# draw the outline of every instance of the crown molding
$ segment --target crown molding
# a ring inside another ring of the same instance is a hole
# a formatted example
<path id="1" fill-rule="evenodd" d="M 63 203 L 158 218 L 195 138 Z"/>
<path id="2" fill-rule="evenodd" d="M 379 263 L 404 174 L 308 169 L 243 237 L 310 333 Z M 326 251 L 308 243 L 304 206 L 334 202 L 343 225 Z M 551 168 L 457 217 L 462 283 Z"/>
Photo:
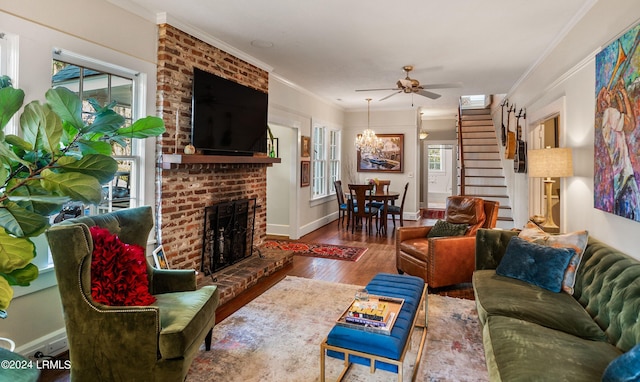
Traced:
<path id="1" fill-rule="evenodd" d="M 161 12 L 156 15 L 156 24 L 169 24 L 207 43 L 255 66 L 270 73 L 273 71 L 273 67 L 234 47 L 221 40 L 220 40 L 201 30 L 172 16 L 165 12 Z"/>
<path id="2" fill-rule="evenodd" d="M 588 12 L 599 0 L 588 0 L 581 8 L 565 26 L 547 48 L 515 83 L 507 93 L 507 97 L 514 92 L 538 67 L 555 49 L 560 43 Z"/>

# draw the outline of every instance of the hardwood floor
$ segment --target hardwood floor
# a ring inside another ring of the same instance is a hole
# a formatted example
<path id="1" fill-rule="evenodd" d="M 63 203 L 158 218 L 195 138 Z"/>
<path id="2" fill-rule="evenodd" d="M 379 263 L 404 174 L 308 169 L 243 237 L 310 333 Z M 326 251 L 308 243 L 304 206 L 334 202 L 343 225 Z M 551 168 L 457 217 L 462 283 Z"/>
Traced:
<path id="1" fill-rule="evenodd" d="M 221 321 L 288 275 L 340 283 L 360 285 L 366 285 L 375 274 L 382 272 L 397 273 L 395 265 L 395 234 L 391 219 L 388 223 L 388 235 L 377 234 L 369 235 L 362 231 L 357 230 L 353 233 L 345 228 L 338 226 L 336 221 L 329 224 L 300 238 L 301 242 L 356 246 L 368 247 L 367 252 L 356 262 L 297 256 L 293 257 L 293 265 L 277 272 L 258 285 L 238 296 L 233 300 L 218 309 L 216 313 L 216 322 Z M 419 221 L 404 221 L 405 226 L 428 224 L 434 221 L 424 219 Z M 272 236 L 268 239 L 282 239 L 282 237 Z"/>
<path id="2" fill-rule="evenodd" d="M 293 264 L 275 273 L 259 284 L 241 294 L 223 306 L 219 307 L 216 313 L 216 322 L 218 323 L 274 285 L 288 275 L 341 283 L 360 285 L 366 285 L 375 274 L 382 272 L 397 273 L 395 265 L 395 233 L 391 219 L 388 223 L 387 235 L 374 234 L 369 235 L 362 231 L 357 230 L 353 233 L 345 228 L 339 228 L 336 221 L 302 237 L 299 241 L 311 243 L 318 243 L 357 246 L 365 246 L 369 248 L 362 258 L 356 262 L 298 256 L 294 256 Z M 56 382 L 69 381 L 69 374 L 61 371 L 43 373 L 39 381 L 44 382 Z M 404 221 L 405 226 L 426 225 L 434 224 L 434 220 L 422 219 L 418 221 Z M 461 290 L 468 295 L 469 286 L 451 289 L 449 293 L 454 295 Z M 68 353 L 64 353 L 61 358 L 68 357 Z M 441 294 L 449 294 L 445 291 Z"/>

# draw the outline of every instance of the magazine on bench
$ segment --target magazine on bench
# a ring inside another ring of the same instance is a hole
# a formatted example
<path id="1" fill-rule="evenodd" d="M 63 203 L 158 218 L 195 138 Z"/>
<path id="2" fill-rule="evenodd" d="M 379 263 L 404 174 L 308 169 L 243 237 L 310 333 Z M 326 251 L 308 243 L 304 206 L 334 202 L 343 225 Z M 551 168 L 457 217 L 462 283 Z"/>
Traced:
<path id="1" fill-rule="evenodd" d="M 382 334 L 390 335 L 397 317 L 404 303 L 404 299 L 384 296 L 370 295 L 368 301 L 354 300 L 337 321 L 338 325 L 365 331 Z"/>

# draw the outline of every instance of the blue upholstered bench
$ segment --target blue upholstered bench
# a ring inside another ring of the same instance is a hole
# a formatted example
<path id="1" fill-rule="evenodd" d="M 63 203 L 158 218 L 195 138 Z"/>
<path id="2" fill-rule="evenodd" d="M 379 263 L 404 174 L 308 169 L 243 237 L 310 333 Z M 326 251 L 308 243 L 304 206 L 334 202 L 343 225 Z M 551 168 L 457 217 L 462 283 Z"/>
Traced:
<path id="1" fill-rule="evenodd" d="M 369 366 L 372 373 L 378 368 L 397 373 L 399 381 L 402 381 L 402 367 L 413 329 L 418 325 L 424 327 L 415 367 L 414 374 L 420 359 L 426 336 L 426 285 L 422 279 L 414 276 L 379 273 L 365 286 L 369 294 L 399 298 L 405 299 L 401 310 L 389 335 L 371 332 L 360 329 L 335 325 L 321 345 L 321 382 L 325 381 L 325 355 L 344 360 L 345 366 L 338 380 L 342 380 L 352 363 Z M 419 309 L 424 308 L 424 321 L 417 322 Z"/>

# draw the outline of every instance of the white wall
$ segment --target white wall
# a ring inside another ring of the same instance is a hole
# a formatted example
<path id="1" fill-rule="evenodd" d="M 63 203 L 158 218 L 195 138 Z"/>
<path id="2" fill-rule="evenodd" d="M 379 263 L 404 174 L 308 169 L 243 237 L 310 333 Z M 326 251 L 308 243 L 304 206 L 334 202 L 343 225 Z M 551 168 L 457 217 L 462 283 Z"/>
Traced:
<path id="1" fill-rule="evenodd" d="M 350 111 L 345 113 L 345 129 L 343 135 L 343 184 L 345 188 L 349 182 L 362 183 L 367 179 L 371 178 L 390 179 L 391 183 L 390 190 L 402 192 L 405 182 L 409 183 L 404 209 L 404 219 L 416 220 L 419 213 L 419 178 L 420 170 L 419 151 L 420 141 L 417 132 L 417 110 L 413 109 L 395 111 L 370 111 L 370 127 L 378 134 L 404 134 L 403 173 L 381 172 L 357 172 L 356 164 L 357 160 L 357 154 L 354 144 L 355 137 L 367 128 L 367 111 Z"/>
<path id="2" fill-rule="evenodd" d="M 344 114 L 342 108 L 326 101 L 302 89 L 275 76 L 271 76 L 269 80 L 269 123 L 292 129 L 297 132 L 287 149 L 294 154 L 288 164 L 290 176 L 288 183 L 290 188 L 289 197 L 285 198 L 275 192 L 268 172 L 267 186 L 268 200 L 268 209 L 286 208 L 284 204 L 289 204 L 289 208 L 293 212 L 287 222 L 267 219 L 267 233 L 283 234 L 288 230 L 290 239 L 296 239 L 325 225 L 337 218 L 337 205 L 335 196 L 327 197 L 320 200 L 312 200 L 311 187 L 300 187 L 300 150 L 301 136 L 311 136 L 313 123 L 320 123 L 330 128 L 342 130 L 344 123 Z M 281 166 L 284 164 L 276 164 L 273 166 Z"/>
<path id="3" fill-rule="evenodd" d="M 640 223 L 594 209 L 594 134 L 595 92 L 595 54 L 605 46 L 637 22 L 640 14 L 640 3 L 636 0 L 599 0 L 557 46 L 508 96 L 510 101 L 527 107 L 528 116 L 537 113 L 564 96 L 566 112 L 560 123 L 560 145 L 573 148 L 574 177 L 563 180 L 563 195 L 568 196 L 562 199 L 563 217 L 567 231 L 587 229 L 591 235 L 630 255 L 640 259 L 636 236 L 640 227 Z M 526 211 L 517 215 L 516 226 L 523 226 L 527 216 L 527 175 L 517 174 L 514 180 L 515 186 L 518 190 L 513 211 Z"/>
<path id="4" fill-rule="evenodd" d="M 18 77 L 14 79 L 14 85 L 25 90 L 25 103 L 35 99 L 44 100 L 44 93 L 50 88 L 52 53 L 54 47 L 135 70 L 148 75 L 144 86 L 149 90 L 146 102 L 146 114 L 155 114 L 155 87 L 156 69 L 155 65 L 157 33 L 155 25 L 127 13 L 103 1 L 62 0 L 57 2 L 39 1 L 24 2 L 0 1 L 0 31 L 18 36 L 19 55 L 18 60 Z M 8 318 L 0 321 L 0 336 L 12 338 L 16 343 L 18 352 L 29 355 L 45 344 L 64 336 L 64 324 L 59 294 L 56 286 L 50 287 L 15 298 L 8 309 Z M 148 179 L 145 183 L 145 204 L 153 204 L 154 192 L 153 181 L 155 166 L 152 153 L 146 167 Z M 38 282 L 54 277 L 53 272 L 49 270 L 39 277 Z M 153 140 L 147 140 L 147 152 L 154 153 L 155 148 Z M 26 288 L 16 287 L 17 293 L 25 293 Z M 46 256 L 45 252 L 37 256 Z"/>
<path id="5" fill-rule="evenodd" d="M 267 168 L 267 233 L 271 235 L 276 235 L 289 236 L 291 212 L 295 206 L 291 205 L 292 196 L 292 191 L 295 193 L 297 182 L 296 170 L 292 172 L 292 168 L 297 162 L 297 152 L 296 147 L 298 139 L 298 128 L 286 127 L 271 122 L 270 127 L 274 136 L 278 141 L 278 157 L 282 159 L 280 163 Z"/>

